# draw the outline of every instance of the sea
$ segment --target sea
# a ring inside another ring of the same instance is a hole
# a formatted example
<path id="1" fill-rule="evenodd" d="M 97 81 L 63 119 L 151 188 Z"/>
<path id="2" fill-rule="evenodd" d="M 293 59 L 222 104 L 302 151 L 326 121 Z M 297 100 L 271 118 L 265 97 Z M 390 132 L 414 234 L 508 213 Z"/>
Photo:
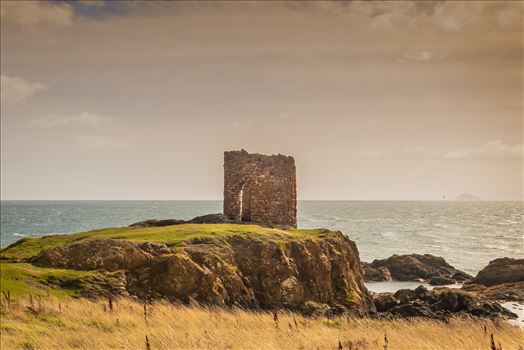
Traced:
<path id="1" fill-rule="evenodd" d="M 491 260 L 501 257 L 524 258 L 524 202 L 490 202 L 484 201 L 466 202 L 444 201 L 298 201 L 298 227 L 303 228 L 324 228 L 341 231 L 357 243 L 361 260 L 369 262 L 396 254 L 418 253 L 423 254 L 427 253 L 443 257 L 453 266 L 470 274 L 474 275 Z M 222 212 L 222 201 L 211 200 L 207 201 L 0 201 L 1 214 L 0 235 L 1 246 L 5 247 L 21 238 L 81 232 L 102 228 L 126 226 L 138 221 L 149 219 L 190 219 L 196 216 Z"/>
<path id="2" fill-rule="evenodd" d="M 472 202 L 438 201 L 298 201 L 298 228 L 324 228 L 341 231 L 355 241 L 359 250 L 361 260 L 369 262 L 396 254 L 427 253 L 443 257 L 449 263 L 458 269 L 474 275 L 493 259 L 503 257 L 524 258 L 524 202 L 498 202 L 476 201 Z M 211 200 L 207 201 L 1 201 L 0 241 L 2 248 L 24 237 L 34 237 L 81 232 L 102 228 L 127 226 L 135 222 L 150 219 L 190 219 L 196 216 L 222 212 L 222 201 Z M 373 292 L 389 292 L 404 288 L 414 289 L 421 283 L 413 282 L 377 282 L 365 284 Z M 502 304 L 520 317 L 511 323 L 524 327 L 524 304 L 509 302 Z"/>

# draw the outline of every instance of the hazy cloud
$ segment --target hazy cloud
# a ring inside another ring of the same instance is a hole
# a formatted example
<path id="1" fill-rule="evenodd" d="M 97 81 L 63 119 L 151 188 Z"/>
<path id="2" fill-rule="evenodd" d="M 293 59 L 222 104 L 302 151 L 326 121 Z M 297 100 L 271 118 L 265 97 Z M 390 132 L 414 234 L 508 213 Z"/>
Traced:
<path id="1" fill-rule="evenodd" d="M 116 118 L 108 116 L 103 116 L 93 113 L 83 112 L 77 115 L 62 116 L 56 115 L 50 115 L 44 116 L 40 118 L 31 120 L 28 122 L 28 126 L 33 127 L 44 127 L 48 128 L 52 127 L 67 126 L 81 127 L 96 128 L 112 124 Z"/>
<path id="2" fill-rule="evenodd" d="M 463 148 L 450 151 L 445 154 L 444 157 L 450 159 L 458 159 L 470 157 L 521 157 L 523 153 L 523 144 L 508 145 L 499 140 L 495 140 L 487 143 L 475 149 Z"/>
<path id="3" fill-rule="evenodd" d="M 234 122 L 227 127 L 230 129 L 234 129 L 242 127 L 251 125 L 255 122 L 255 118 L 249 118 L 247 119 Z"/>
<path id="4" fill-rule="evenodd" d="M 463 149 L 458 149 L 447 152 L 444 156 L 444 157 L 449 159 L 464 158 L 470 156 L 471 152 L 471 150 L 470 149 L 462 148 Z"/>
<path id="5" fill-rule="evenodd" d="M 33 29 L 37 27 L 46 27 L 61 26 L 70 24 L 74 16 L 74 12 L 73 8 L 70 4 L 44 1 L 0 1 L 1 17 L 2 26 L 12 26 L 25 29 Z"/>
<path id="6" fill-rule="evenodd" d="M 2 105 L 8 106 L 18 104 L 23 102 L 27 98 L 31 95 L 46 88 L 46 85 L 36 82 L 29 82 L 22 78 L 16 77 L 10 77 L 3 75 L 0 76 L 1 86 L 1 101 Z"/>
<path id="7" fill-rule="evenodd" d="M 522 156 L 523 152 L 523 144 L 508 145 L 499 140 L 495 140 L 497 141 L 492 141 L 484 145 L 478 149 L 478 153 L 487 155 L 504 156 Z"/>
<path id="8" fill-rule="evenodd" d="M 184 2 L 107 1 L 101 6 L 55 0 L 51 5 L 72 4 L 75 13 L 62 22 L 70 25 L 42 27 L 31 31 L 5 24 L 2 10 L 2 72 L 45 83 L 53 89 L 29 98 L 24 105 L 2 111 L 2 182 L 5 198 L 21 198 L 30 192 L 33 198 L 72 198 L 67 187 L 50 188 L 49 184 L 69 183 L 77 189 L 76 198 L 123 198 L 131 193 L 121 179 L 130 179 L 135 198 L 222 198 L 222 150 L 245 148 L 253 152 L 290 154 L 297 160 L 299 194 L 302 198 L 375 199 L 420 199 L 441 198 L 441 193 L 471 191 L 487 199 L 522 198 L 522 159 L 515 145 L 522 143 L 522 3 L 496 2 Z M 97 182 L 96 176 L 117 178 L 123 192 L 102 181 L 94 190 L 86 189 L 85 184 Z M 83 111 L 125 117 L 111 121 L 78 113 Z M 149 166 L 137 169 L 136 158 L 147 160 Z M 196 134 L 202 142 L 188 152 L 187 145 L 192 145 Z M 70 169 L 45 173 L 40 167 L 44 161 L 47 169 Z M 165 167 L 163 172 L 150 172 L 153 165 Z M 322 151 L 321 146 L 333 147 L 331 151 Z"/>
<path id="9" fill-rule="evenodd" d="M 439 61 L 443 60 L 447 57 L 447 53 L 439 53 L 428 51 L 417 51 L 419 52 L 410 53 L 406 53 L 397 61 L 401 62 L 412 61 L 420 62 Z"/>

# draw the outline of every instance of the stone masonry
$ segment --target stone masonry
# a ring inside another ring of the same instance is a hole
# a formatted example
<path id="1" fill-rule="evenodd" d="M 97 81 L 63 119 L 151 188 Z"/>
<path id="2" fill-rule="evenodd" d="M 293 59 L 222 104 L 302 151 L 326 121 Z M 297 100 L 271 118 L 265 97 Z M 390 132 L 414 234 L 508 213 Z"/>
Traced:
<path id="1" fill-rule="evenodd" d="M 293 157 L 282 155 L 272 155 L 250 154 L 244 150 L 224 152 L 224 214 L 231 220 L 236 221 L 249 222 L 272 227 L 297 227 L 296 214 L 296 169 Z"/>

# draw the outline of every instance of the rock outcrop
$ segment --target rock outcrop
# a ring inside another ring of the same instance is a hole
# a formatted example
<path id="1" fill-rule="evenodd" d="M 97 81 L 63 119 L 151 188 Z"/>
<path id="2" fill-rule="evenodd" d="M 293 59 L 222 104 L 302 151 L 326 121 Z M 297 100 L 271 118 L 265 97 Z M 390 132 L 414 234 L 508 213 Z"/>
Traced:
<path id="1" fill-rule="evenodd" d="M 488 265 L 478 273 L 476 277 L 464 284 L 462 289 L 490 299 L 499 300 L 524 302 L 524 259 L 515 259 L 506 257 L 497 259 L 490 261 Z"/>
<path id="2" fill-rule="evenodd" d="M 478 273 L 476 277 L 469 282 L 472 284 L 477 284 L 487 286 L 499 285 L 505 283 L 511 283 L 524 282 L 524 259 L 515 259 L 504 257 L 506 258 L 501 258 L 490 261 L 488 265 Z"/>
<path id="3" fill-rule="evenodd" d="M 400 255 L 396 254 L 386 259 L 375 260 L 371 263 L 362 263 L 366 281 L 388 281 L 392 280 L 405 281 L 426 281 L 433 285 L 443 285 L 466 281 L 473 278 L 465 273 L 456 269 L 445 261 L 443 258 L 427 254 L 422 255 L 418 254 Z"/>
<path id="4" fill-rule="evenodd" d="M 370 296 L 365 286 L 357 248 L 354 242 L 340 232 L 326 231 L 313 236 L 275 234 L 270 236 L 242 235 L 226 235 L 218 237 L 200 237 L 190 239 L 171 249 L 162 244 L 140 243 L 116 239 L 83 239 L 66 245 L 42 250 L 35 259 L 36 263 L 46 266 L 83 270 L 123 271 L 125 275 L 125 288 L 128 293 L 145 300 L 159 298 L 216 305 L 235 305 L 252 308 L 271 308 L 280 307 L 303 311 L 311 310 L 311 305 L 358 312 L 367 312 L 373 309 Z"/>
<path id="5" fill-rule="evenodd" d="M 480 317 L 499 318 L 497 317 L 512 318 L 516 318 L 517 315 L 507 310 L 498 304 L 457 289 L 442 288 L 429 290 L 422 286 L 420 286 L 414 290 L 406 289 L 402 289 L 394 293 L 383 293 L 379 294 L 374 297 L 374 302 L 376 309 L 379 314 L 383 314 L 402 317 L 422 317 L 436 319 L 446 319 L 452 316 L 461 315 L 471 315 Z"/>
<path id="6" fill-rule="evenodd" d="M 130 225 L 129 227 L 149 227 L 166 226 L 186 224 L 190 223 L 199 224 L 214 224 L 229 223 L 231 222 L 225 215 L 221 214 L 206 214 L 208 215 L 199 216 L 194 218 L 190 220 L 172 219 L 160 219 L 162 220 L 153 219 L 137 222 Z"/>

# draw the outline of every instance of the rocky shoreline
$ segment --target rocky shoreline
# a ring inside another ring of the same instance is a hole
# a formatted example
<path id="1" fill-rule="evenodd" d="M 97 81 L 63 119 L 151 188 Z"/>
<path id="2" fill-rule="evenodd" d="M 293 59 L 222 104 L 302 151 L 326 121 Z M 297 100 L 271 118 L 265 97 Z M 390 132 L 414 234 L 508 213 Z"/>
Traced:
<path id="1" fill-rule="evenodd" d="M 23 262 L 44 268 L 58 268 L 82 271 L 101 271 L 111 274 L 111 278 L 92 279 L 88 282 L 96 288 L 86 288 L 81 295 L 92 297 L 106 295 L 133 297 L 146 302 L 158 299 L 171 301 L 253 309 L 272 309 L 283 308 L 311 315 L 346 313 L 380 318 L 403 317 L 418 317 L 441 319 L 463 315 L 494 318 L 514 318 L 518 316 L 499 305 L 501 301 L 524 301 L 523 260 L 504 258 L 493 261 L 474 278 L 448 264 L 443 258 L 427 254 L 397 255 L 370 263 L 361 262 L 356 244 L 344 234 L 327 230 L 285 230 L 229 222 L 222 214 L 211 214 L 187 221 L 177 220 L 148 220 L 123 228 L 100 230 L 87 233 L 62 236 L 61 244 L 49 241 L 57 236 L 22 240 L 2 250 L 1 259 L 10 263 Z M 370 281 L 407 281 L 426 282 L 432 285 L 463 284 L 462 288 L 437 287 L 430 290 L 422 286 L 414 290 L 404 289 L 391 293 L 370 293 L 364 283 Z M 25 253 L 34 246 L 39 247 L 34 254 L 22 257 L 18 252 Z"/>

